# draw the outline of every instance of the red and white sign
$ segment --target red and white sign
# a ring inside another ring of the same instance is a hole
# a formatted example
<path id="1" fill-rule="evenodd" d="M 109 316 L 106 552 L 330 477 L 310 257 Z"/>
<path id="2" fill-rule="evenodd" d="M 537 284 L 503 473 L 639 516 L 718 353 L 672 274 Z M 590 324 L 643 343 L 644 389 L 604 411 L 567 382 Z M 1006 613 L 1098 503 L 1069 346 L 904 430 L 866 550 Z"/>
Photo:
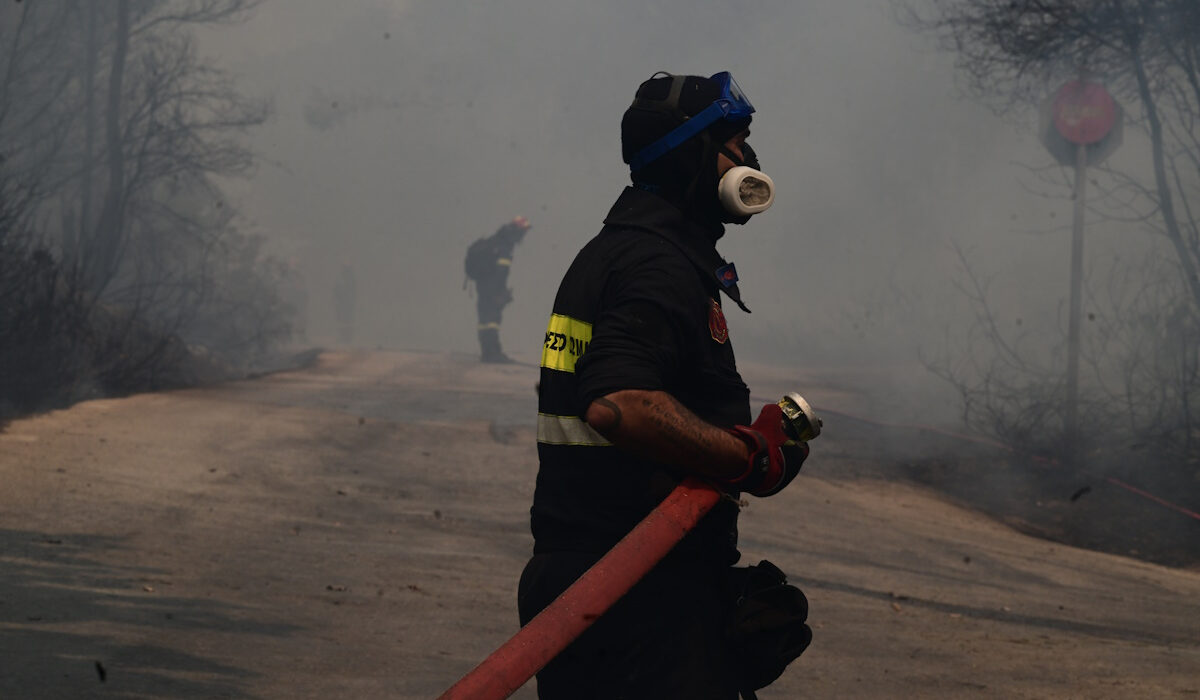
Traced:
<path id="1" fill-rule="evenodd" d="M 1077 80 L 1064 84 L 1055 95 L 1053 106 L 1053 122 L 1056 129 L 1067 141 L 1076 144 L 1087 145 L 1099 142 L 1112 130 L 1118 115 L 1118 109 L 1113 98 L 1102 85 Z"/>

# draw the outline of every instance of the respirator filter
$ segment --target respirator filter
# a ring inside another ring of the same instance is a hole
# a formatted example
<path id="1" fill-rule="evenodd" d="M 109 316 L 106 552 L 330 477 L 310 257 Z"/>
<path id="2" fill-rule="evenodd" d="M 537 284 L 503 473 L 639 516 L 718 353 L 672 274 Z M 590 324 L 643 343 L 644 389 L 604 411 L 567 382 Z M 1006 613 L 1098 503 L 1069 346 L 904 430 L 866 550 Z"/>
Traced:
<path id="1" fill-rule="evenodd" d="M 772 205 L 775 197 L 775 187 L 771 178 L 759 170 L 746 166 L 736 166 L 725 173 L 720 180 L 718 186 L 718 197 L 723 208 L 732 215 L 746 217 L 763 212 Z"/>

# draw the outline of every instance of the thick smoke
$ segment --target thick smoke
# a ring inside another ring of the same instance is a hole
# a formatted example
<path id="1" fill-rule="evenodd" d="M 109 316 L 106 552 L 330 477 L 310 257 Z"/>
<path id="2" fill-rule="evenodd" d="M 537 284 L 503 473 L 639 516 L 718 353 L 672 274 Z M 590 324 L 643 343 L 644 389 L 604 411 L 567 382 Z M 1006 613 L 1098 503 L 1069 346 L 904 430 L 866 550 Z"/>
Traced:
<path id="1" fill-rule="evenodd" d="M 628 176 L 619 158 L 619 120 L 638 83 L 654 72 L 733 72 L 758 109 L 750 140 L 780 189 L 774 208 L 744 227 L 731 227 L 720 248 L 738 267 L 751 315 L 729 313 L 740 358 L 809 368 L 870 369 L 870 381 L 922 399 L 945 388 L 917 360 L 937 355 L 975 317 L 963 294 L 963 259 L 985 279 L 1006 323 L 1054 329 L 1067 296 L 1070 202 L 1032 191 L 1027 169 L 1052 162 L 1036 139 L 1036 115 L 1004 120 L 959 94 L 952 59 L 897 22 L 890 2 L 764 3 L 698 12 L 689 2 L 568 4 L 523 0 L 465 8 L 452 3 L 381 1 L 338 6 L 309 1 L 267 4 L 244 26 L 215 30 L 203 44 L 276 100 L 277 118 L 255 136 L 268 163 L 239 194 L 240 204 L 267 237 L 300 261 L 310 288 L 310 326 L 316 339 L 334 337 L 332 287 L 340 264 L 353 265 L 359 282 L 356 343 L 474 353 L 473 302 L 462 289 L 462 254 L 468 244 L 517 213 L 530 217 L 534 228 L 516 253 L 511 278 L 516 300 L 506 311 L 503 342 L 519 358 L 534 360 L 557 282 L 576 250 L 593 234 Z M 957 409 L 940 394 L 947 418 Z"/>

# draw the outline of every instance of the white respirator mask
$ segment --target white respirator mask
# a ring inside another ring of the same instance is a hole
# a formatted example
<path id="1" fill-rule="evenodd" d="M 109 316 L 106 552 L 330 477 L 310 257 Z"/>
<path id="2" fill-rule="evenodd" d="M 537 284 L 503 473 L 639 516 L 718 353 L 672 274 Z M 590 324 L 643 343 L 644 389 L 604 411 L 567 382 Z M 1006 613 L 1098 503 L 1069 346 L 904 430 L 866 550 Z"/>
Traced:
<path id="1" fill-rule="evenodd" d="M 739 165 L 728 170 L 721 178 L 718 184 L 718 198 L 725 211 L 736 217 L 748 217 L 765 211 L 772 205 L 775 197 L 775 187 L 772 179 L 764 173 L 746 165 Z"/>

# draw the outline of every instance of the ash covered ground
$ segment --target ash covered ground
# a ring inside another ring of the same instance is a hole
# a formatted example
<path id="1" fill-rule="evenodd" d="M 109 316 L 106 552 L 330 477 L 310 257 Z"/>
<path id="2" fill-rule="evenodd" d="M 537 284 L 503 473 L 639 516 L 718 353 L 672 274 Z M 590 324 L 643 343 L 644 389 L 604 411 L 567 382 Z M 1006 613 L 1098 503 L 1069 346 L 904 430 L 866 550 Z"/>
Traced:
<path id="1" fill-rule="evenodd" d="M 531 546 L 526 520 L 536 468 L 534 366 L 486 366 L 465 355 L 377 351 L 323 353 L 311 367 L 205 388 L 94 401 L 11 423 L 0 436 L 0 652 L 0 697 L 428 698 L 436 696 L 517 630 L 514 588 Z M 744 562 L 771 559 L 808 593 L 815 636 L 811 649 L 760 697 L 1172 697 L 1200 692 L 1196 620 L 1200 618 L 1200 574 L 1185 556 L 1169 567 L 1135 557 L 1168 559 L 1173 549 L 1120 540 L 1116 533 L 1173 513 L 1101 484 L 1071 500 L 1087 484 L 1072 476 L 1028 480 L 1033 472 L 993 448 L 936 432 L 886 425 L 864 416 L 871 403 L 847 380 L 748 364 L 743 370 L 757 397 L 799 388 L 825 416 L 825 429 L 802 476 L 780 497 L 751 501 L 740 521 Z M 1088 532 L 1111 551 L 1082 549 Z M 529 683 L 515 697 L 534 697 Z"/>

